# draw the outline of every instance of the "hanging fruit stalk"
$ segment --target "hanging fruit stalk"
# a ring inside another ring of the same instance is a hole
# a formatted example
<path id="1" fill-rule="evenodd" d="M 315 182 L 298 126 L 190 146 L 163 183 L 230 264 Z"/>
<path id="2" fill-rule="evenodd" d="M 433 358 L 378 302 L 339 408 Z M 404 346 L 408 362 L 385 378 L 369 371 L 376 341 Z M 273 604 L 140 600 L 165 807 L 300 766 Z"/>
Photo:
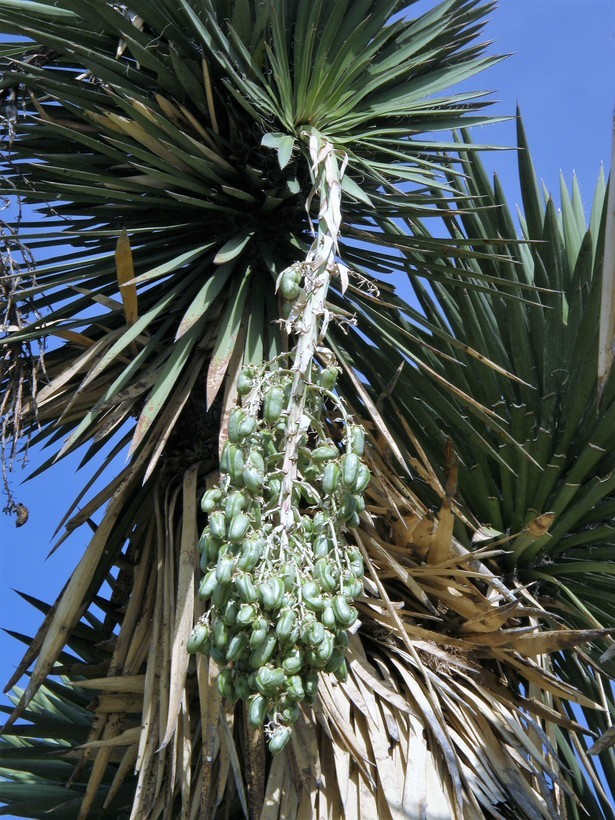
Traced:
<path id="1" fill-rule="evenodd" d="M 203 495 L 202 508 L 209 520 L 199 542 L 203 575 L 198 594 L 211 605 L 189 638 L 189 651 L 207 654 L 220 666 L 218 685 L 224 698 L 249 700 L 249 722 L 258 727 L 269 717 L 266 729 L 271 753 L 278 753 L 289 740 L 291 726 L 300 714 L 300 702 L 314 702 L 319 671 L 334 673 L 341 681 L 347 677 L 345 658 L 349 630 L 359 617 L 353 602 L 363 591 L 363 564 L 360 552 L 346 543 L 345 532 L 358 525 L 370 472 L 362 462 L 365 432 L 353 422 L 334 389 L 338 372 L 332 354 L 323 345 L 328 320 L 326 298 L 332 275 L 344 276 L 344 269 L 336 261 L 344 164 L 340 166 L 332 144 L 311 128 L 302 131 L 310 156 L 314 195 L 319 195 L 318 226 L 306 260 L 283 271 L 277 285 L 289 307 L 285 328 L 297 338 L 295 349 L 258 368 L 244 368 L 237 381 L 240 404 L 231 413 L 220 465 L 221 481 Z M 334 441 L 325 418 L 337 418 L 345 434 Z"/>

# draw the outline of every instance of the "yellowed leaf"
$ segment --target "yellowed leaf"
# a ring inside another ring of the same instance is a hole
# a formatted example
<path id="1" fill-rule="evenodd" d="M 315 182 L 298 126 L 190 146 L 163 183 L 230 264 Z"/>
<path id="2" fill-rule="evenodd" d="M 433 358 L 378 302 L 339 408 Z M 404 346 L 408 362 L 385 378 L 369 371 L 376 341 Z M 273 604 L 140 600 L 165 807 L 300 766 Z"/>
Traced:
<path id="1" fill-rule="evenodd" d="M 126 322 L 129 326 L 133 325 L 139 318 L 138 309 L 138 300 L 136 287 L 132 282 L 135 276 L 133 257 L 129 238 L 126 230 L 122 230 L 118 239 L 115 252 L 115 256 L 117 280 L 120 287 L 120 295 L 122 300 Z"/>

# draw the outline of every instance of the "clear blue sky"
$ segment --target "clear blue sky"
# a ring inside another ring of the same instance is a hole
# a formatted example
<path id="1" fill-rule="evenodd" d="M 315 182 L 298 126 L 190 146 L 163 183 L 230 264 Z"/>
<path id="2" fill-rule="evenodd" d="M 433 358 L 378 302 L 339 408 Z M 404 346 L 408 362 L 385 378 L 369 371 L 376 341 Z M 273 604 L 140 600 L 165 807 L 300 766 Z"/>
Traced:
<path id="1" fill-rule="evenodd" d="M 569 179 L 574 169 L 577 173 L 586 204 L 590 204 L 601 161 L 610 166 L 612 112 L 615 101 L 615 5 L 612 0 L 503 0 L 486 28 L 486 38 L 496 42 L 489 49 L 494 53 L 514 53 L 507 60 L 472 81 L 472 87 L 493 90 L 498 103 L 493 110 L 503 114 L 514 114 L 517 100 L 521 106 L 538 173 L 558 199 L 560 168 Z M 42 617 L 10 590 L 14 587 L 52 603 L 88 541 L 88 528 L 79 531 L 46 562 L 54 529 L 76 493 L 82 476 L 75 477 L 76 457 L 43 476 L 19 488 L 20 474 L 16 472 L 13 483 L 18 499 L 30 508 L 30 522 L 24 527 L 16 530 L 13 519 L 0 515 L 0 626 L 33 635 Z M 514 168 L 516 160 L 512 152 L 490 154 L 487 165 L 498 171 L 513 203 L 519 200 Z M 22 646 L 2 633 L 0 637 L 0 681 L 4 684 L 21 658 Z M 475 131 L 475 140 L 503 146 L 514 144 L 514 123 L 507 123 Z M 415 9 L 433 6 L 433 0 L 420 0 Z M 33 453 L 30 466 L 36 466 L 41 458 Z"/>

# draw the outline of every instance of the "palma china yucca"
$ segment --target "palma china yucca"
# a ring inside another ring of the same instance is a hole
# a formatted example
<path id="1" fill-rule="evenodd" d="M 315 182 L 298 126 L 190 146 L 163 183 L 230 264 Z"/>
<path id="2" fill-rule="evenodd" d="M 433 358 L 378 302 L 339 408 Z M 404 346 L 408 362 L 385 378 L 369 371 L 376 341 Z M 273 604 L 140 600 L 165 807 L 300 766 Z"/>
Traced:
<path id="1" fill-rule="evenodd" d="M 576 181 L 562 188 L 560 210 L 537 180 L 521 118 L 517 118 L 522 213 L 511 213 L 498 178 L 490 181 L 471 127 L 490 122 L 478 77 L 498 59 L 487 55 L 480 33 L 493 2 L 445 0 L 419 12 L 409 0 L 101 0 L 1 0 L 2 195 L 10 198 L 20 216 L 1 228 L 1 410 L 6 508 L 21 525 L 28 518 L 9 477 L 27 448 L 43 448 L 50 483 L 65 456 L 79 452 L 85 479 L 60 523 L 58 544 L 81 527 L 85 549 L 56 601 L 30 599 L 44 614 L 39 631 L 24 640 L 26 654 L 11 680 L 0 745 L 0 813 L 32 818 L 331 818 L 336 819 L 613 818 L 614 731 L 615 413 L 612 192 L 600 177 L 588 221 Z"/>

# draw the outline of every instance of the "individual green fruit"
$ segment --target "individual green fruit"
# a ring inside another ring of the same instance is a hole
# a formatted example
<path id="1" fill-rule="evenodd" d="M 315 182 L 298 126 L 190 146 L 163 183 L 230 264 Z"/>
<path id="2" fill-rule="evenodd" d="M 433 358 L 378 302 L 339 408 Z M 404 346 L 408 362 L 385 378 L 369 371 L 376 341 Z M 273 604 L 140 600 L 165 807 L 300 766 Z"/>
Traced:
<path id="1" fill-rule="evenodd" d="M 237 515 L 245 510 L 248 505 L 249 501 L 244 492 L 239 490 L 236 490 L 229 493 L 224 504 L 224 511 L 226 520 L 230 521 Z"/>
<path id="2" fill-rule="evenodd" d="M 325 636 L 325 629 L 322 623 L 313 620 L 307 627 L 302 635 L 304 642 L 313 647 L 318 646 L 323 640 Z"/>
<path id="3" fill-rule="evenodd" d="M 291 734 L 290 728 L 286 726 L 278 726 L 273 732 L 268 744 L 269 751 L 273 755 L 280 753 L 289 741 Z"/>
<path id="4" fill-rule="evenodd" d="M 319 558 L 314 565 L 313 576 L 323 592 L 333 592 L 337 587 L 337 583 L 332 571 L 332 567 L 326 558 Z"/>
<path id="5" fill-rule="evenodd" d="M 267 390 L 264 396 L 263 403 L 263 416 L 266 422 L 270 425 L 275 425 L 282 415 L 284 404 L 284 393 L 283 389 L 277 386 L 273 386 Z"/>
<path id="6" fill-rule="evenodd" d="M 252 604 L 242 603 L 239 608 L 236 620 L 236 624 L 242 627 L 249 626 L 253 623 L 257 616 L 257 608 Z"/>
<path id="7" fill-rule="evenodd" d="M 321 617 L 321 621 L 324 626 L 328 628 L 333 628 L 336 624 L 336 618 L 335 613 L 331 605 L 326 605 L 322 613 Z"/>
<path id="8" fill-rule="evenodd" d="M 284 581 L 280 578 L 274 577 L 259 585 L 258 592 L 264 608 L 270 610 L 276 610 L 281 606 L 285 591 Z"/>
<path id="9" fill-rule="evenodd" d="M 239 374 L 237 382 L 237 393 L 242 397 L 248 395 L 254 387 L 254 381 L 250 372 L 247 368 L 243 368 Z"/>
<path id="10" fill-rule="evenodd" d="M 254 494 L 260 493 L 264 480 L 264 473 L 252 466 L 249 465 L 244 468 L 243 475 L 243 485 L 248 491 Z"/>
<path id="11" fill-rule="evenodd" d="M 233 627 L 236 623 L 237 617 L 239 610 L 239 604 L 235 599 L 231 599 L 226 602 L 222 616 L 226 624 Z"/>
<path id="12" fill-rule="evenodd" d="M 325 603 L 319 588 L 317 584 L 313 581 L 308 581 L 303 584 L 301 589 L 303 602 L 312 611 L 318 612 L 324 609 Z"/>
<path id="13" fill-rule="evenodd" d="M 352 548 L 347 553 L 347 558 L 350 571 L 358 580 L 364 576 L 364 561 L 361 553 L 358 549 Z"/>
<path id="14" fill-rule="evenodd" d="M 306 674 L 304 680 L 304 688 L 306 697 L 311 700 L 315 699 L 317 695 L 318 685 L 318 674 L 313 670 L 309 670 Z"/>
<path id="15" fill-rule="evenodd" d="M 217 581 L 221 584 L 226 584 L 230 582 L 235 566 L 234 559 L 229 555 L 221 555 L 218 559 L 215 572 Z"/>
<path id="16" fill-rule="evenodd" d="M 223 496 L 222 489 L 215 487 L 206 491 L 202 497 L 201 502 L 201 508 L 203 512 L 208 513 L 212 512 L 220 502 Z"/>
<path id="17" fill-rule="evenodd" d="M 276 625 L 275 632 L 277 637 L 280 642 L 285 642 L 290 636 L 296 623 L 296 614 L 291 608 L 284 608 L 279 613 Z"/>
<path id="18" fill-rule="evenodd" d="M 295 674 L 289 676 L 286 681 L 286 692 L 289 699 L 296 702 L 302 701 L 305 697 L 305 689 L 301 678 L 299 675 Z"/>
<path id="19" fill-rule="evenodd" d="M 332 543 L 329 537 L 322 533 L 316 537 L 313 543 L 313 553 L 316 558 L 323 558 L 329 555 Z"/>
<path id="20" fill-rule="evenodd" d="M 290 702 L 282 709 L 281 713 L 281 717 L 284 722 L 289 723 L 295 723 L 300 716 L 301 712 L 299 705 L 295 702 Z"/>
<path id="21" fill-rule="evenodd" d="M 343 495 L 337 514 L 338 520 L 344 522 L 349 520 L 357 511 L 355 496 L 348 492 Z"/>
<path id="22" fill-rule="evenodd" d="M 245 464 L 244 453 L 240 446 L 232 443 L 229 447 L 229 453 L 228 457 L 229 463 L 229 471 L 232 483 L 236 486 L 241 486 L 243 479 L 243 472 Z"/>
<path id="23" fill-rule="evenodd" d="M 300 270 L 295 267 L 290 267 L 284 271 L 280 279 L 279 289 L 283 299 L 290 301 L 294 301 L 300 293 L 300 286 L 302 275 Z"/>
<path id="24" fill-rule="evenodd" d="M 340 466 L 336 461 L 328 461 L 323 471 L 322 486 L 323 492 L 328 495 L 332 495 L 336 490 L 340 482 L 341 474 Z"/>
<path id="25" fill-rule="evenodd" d="M 251 668 L 258 669 L 266 664 L 271 657 L 276 647 L 277 642 L 274 634 L 270 632 L 262 643 L 253 650 L 250 656 L 249 661 Z"/>
<path id="26" fill-rule="evenodd" d="M 240 673 L 235 675 L 234 684 L 235 693 L 238 699 L 244 701 L 248 701 L 249 697 L 252 692 L 252 688 L 249 683 L 247 674 Z"/>
<path id="27" fill-rule="evenodd" d="M 228 600 L 230 592 L 230 584 L 217 582 L 211 597 L 212 603 L 214 607 L 221 611 L 226 604 Z"/>
<path id="28" fill-rule="evenodd" d="M 359 457 L 363 456 L 365 445 L 365 434 L 363 428 L 358 425 L 353 425 L 348 428 L 348 432 L 347 434 L 349 439 L 351 451 Z"/>
<path id="29" fill-rule="evenodd" d="M 318 463 L 330 460 L 335 458 L 340 454 L 337 448 L 331 445 L 324 445 L 314 449 L 311 454 L 312 459 Z"/>
<path id="30" fill-rule="evenodd" d="M 221 618 L 215 620 L 212 629 L 212 636 L 214 645 L 219 649 L 225 649 L 229 640 L 229 636 L 228 627 Z"/>
<path id="31" fill-rule="evenodd" d="M 371 474 L 367 466 L 362 463 L 358 467 L 357 476 L 352 491 L 356 494 L 363 493 L 369 484 L 371 478 Z"/>
<path id="32" fill-rule="evenodd" d="M 215 569 L 211 569 L 201 580 L 199 590 L 199 598 L 202 600 L 208 600 L 212 595 L 218 583 Z"/>
<path id="33" fill-rule="evenodd" d="M 240 513 L 235 515 L 229 525 L 228 530 L 228 540 L 233 543 L 238 543 L 244 539 L 250 525 L 250 519 L 248 515 L 244 513 Z"/>
<path id="34" fill-rule="evenodd" d="M 251 576 L 246 573 L 236 577 L 234 583 L 239 596 L 242 601 L 248 604 L 253 604 L 257 601 L 258 597 L 256 589 Z"/>
<path id="35" fill-rule="evenodd" d="M 241 554 L 238 560 L 238 568 L 248 572 L 254 569 L 261 557 L 265 548 L 266 542 L 261 536 L 254 536 L 244 541 L 241 550 Z"/>
<path id="36" fill-rule="evenodd" d="M 265 666 L 259 669 L 255 679 L 255 686 L 262 695 L 271 697 L 281 690 L 284 685 L 286 680 L 286 676 L 283 670 L 279 668 L 272 668 Z"/>
<path id="37" fill-rule="evenodd" d="M 226 537 L 226 520 L 223 511 L 214 511 L 209 516 L 208 522 L 212 536 L 220 540 L 224 540 Z"/>
<path id="38" fill-rule="evenodd" d="M 243 633 L 240 633 L 233 636 L 229 641 L 226 653 L 226 658 L 227 662 L 235 662 L 241 659 L 248 647 L 249 639 L 247 634 Z"/>
<path id="39" fill-rule="evenodd" d="M 235 693 L 233 683 L 233 670 L 224 667 L 220 672 L 218 679 L 218 689 L 223 697 L 229 700 L 235 700 Z"/>
<path id="40" fill-rule="evenodd" d="M 343 455 L 341 459 L 342 481 L 345 486 L 353 489 L 357 480 L 360 463 L 360 459 L 356 453 L 351 452 Z"/>
<path id="41" fill-rule="evenodd" d="M 332 602 L 332 606 L 338 623 L 341 627 L 346 628 L 350 627 L 356 620 L 358 616 L 358 613 L 355 607 L 350 606 L 344 595 L 336 595 Z"/>
<path id="42" fill-rule="evenodd" d="M 255 619 L 252 625 L 252 633 L 250 637 L 250 645 L 252 649 L 258 648 L 265 642 L 269 635 L 269 621 L 262 617 Z"/>
<path id="43" fill-rule="evenodd" d="M 339 367 L 331 366 L 326 368 L 321 371 L 319 381 L 320 385 L 327 390 L 332 390 L 335 386 L 339 373 Z"/>
<path id="44" fill-rule="evenodd" d="M 198 652 L 202 645 L 210 638 L 211 630 L 207 624 L 202 623 L 195 626 L 186 645 L 187 652 L 191 654 Z"/>
<path id="45" fill-rule="evenodd" d="M 287 675 L 294 675 L 300 672 L 303 666 L 303 651 L 298 647 L 294 647 L 289 651 L 287 652 L 282 663 L 282 667 Z"/>
<path id="46" fill-rule="evenodd" d="M 347 663 L 345 659 L 344 659 L 338 668 L 334 670 L 335 677 L 342 683 L 346 682 L 348 678 L 348 672 Z"/>
<path id="47" fill-rule="evenodd" d="M 254 695 L 249 702 L 249 721 L 251 725 L 257 728 L 263 724 L 267 710 L 268 700 L 261 695 Z"/>

